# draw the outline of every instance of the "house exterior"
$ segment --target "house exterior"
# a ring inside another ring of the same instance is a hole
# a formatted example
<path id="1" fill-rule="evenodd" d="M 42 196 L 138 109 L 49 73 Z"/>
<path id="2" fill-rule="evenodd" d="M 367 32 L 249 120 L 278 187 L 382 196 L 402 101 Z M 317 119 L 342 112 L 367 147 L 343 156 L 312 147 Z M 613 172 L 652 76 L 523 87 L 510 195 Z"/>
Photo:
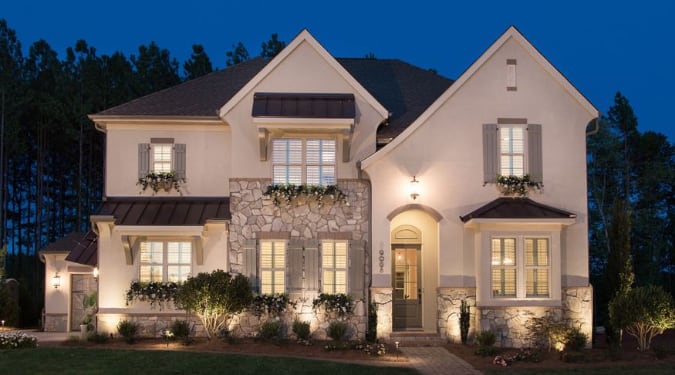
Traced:
<path id="1" fill-rule="evenodd" d="M 391 341 L 404 331 L 431 333 L 443 339 L 459 341 L 459 307 L 463 299 L 471 307 L 471 332 L 490 329 L 498 333 L 502 345 L 526 345 L 524 324 L 530 317 L 548 315 L 579 327 L 590 336 L 592 323 L 592 288 L 589 283 L 586 184 L 586 128 L 599 114 L 592 104 L 514 28 L 510 27 L 455 81 L 397 60 L 335 58 L 305 29 L 272 60 L 254 59 L 90 116 L 98 129 L 106 134 L 105 198 L 100 212 L 92 220 L 99 273 L 97 330 L 111 333 L 122 318 L 140 321 L 146 335 L 154 335 L 186 313 L 167 305 L 159 309 L 139 300 L 128 305 L 125 294 L 132 281 L 183 281 L 189 275 L 219 269 L 247 275 L 257 293 L 286 293 L 298 304 L 285 317 L 309 321 L 315 336 L 323 337 L 328 323 L 312 311 L 312 301 L 321 293 L 346 293 L 357 301 L 349 329 L 359 338 L 365 335 L 368 309 L 376 309 L 378 338 Z M 277 185 L 338 186 L 320 199 L 305 196 L 285 201 Z M 524 189 L 526 196 L 503 196 L 499 176 L 527 177 L 537 189 Z M 178 184 L 141 190 L 148 174 L 170 173 Z M 254 332 L 260 321 L 244 312 L 233 321 L 231 329 L 246 334 Z M 46 302 L 62 297 L 48 287 Z M 47 281 L 57 270 L 47 260 Z"/>

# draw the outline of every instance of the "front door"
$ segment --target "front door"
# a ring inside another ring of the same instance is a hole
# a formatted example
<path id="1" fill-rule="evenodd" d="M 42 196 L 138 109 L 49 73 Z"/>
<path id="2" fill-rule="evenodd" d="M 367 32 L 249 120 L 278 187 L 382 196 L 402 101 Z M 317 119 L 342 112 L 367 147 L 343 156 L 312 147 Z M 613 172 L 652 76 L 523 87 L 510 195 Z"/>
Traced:
<path id="1" fill-rule="evenodd" d="M 85 297 L 96 291 L 96 285 L 95 280 L 91 274 L 73 274 L 71 280 L 71 324 L 70 326 L 72 331 L 79 330 L 79 325 L 82 323 L 86 316 L 85 307 L 83 301 Z"/>
<path id="2" fill-rule="evenodd" d="M 422 310 L 421 297 L 422 299 L 420 260 L 420 248 L 413 246 L 407 246 L 393 249 L 393 269 L 392 273 L 393 295 L 393 328 L 398 330 L 415 329 L 422 329 Z"/>

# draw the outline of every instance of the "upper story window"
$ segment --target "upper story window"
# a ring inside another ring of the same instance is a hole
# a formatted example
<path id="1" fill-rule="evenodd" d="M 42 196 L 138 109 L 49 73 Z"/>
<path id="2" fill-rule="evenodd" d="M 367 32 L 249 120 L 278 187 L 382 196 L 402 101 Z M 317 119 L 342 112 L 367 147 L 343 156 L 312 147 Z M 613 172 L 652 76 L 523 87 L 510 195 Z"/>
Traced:
<path id="1" fill-rule="evenodd" d="M 278 138 L 272 140 L 272 164 L 273 183 L 278 184 L 332 185 L 336 183 L 336 139 L 290 138 Z"/>
<path id="2" fill-rule="evenodd" d="M 491 242 L 491 286 L 493 298 L 547 298 L 551 296 L 550 287 L 550 250 L 548 238 L 528 237 L 492 237 Z"/>
<path id="3" fill-rule="evenodd" d="M 185 282 L 191 271 L 192 253 L 192 242 L 188 241 L 145 241 L 140 243 L 140 260 L 139 281 L 144 282 Z"/>
<path id="4" fill-rule="evenodd" d="M 162 173 L 175 172 L 177 178 L 185 179 L 186 173 L 186 144 L 174 143 L 174 138 L 152 138 L 150 143 L 142 143 L 138 145 L 138 177 L 142 178 L 151 173 Z"/>
<path id="5" fill-rule="evenodd" d="M 531 182 L 543 183 L 542 126 L 535 124 L 527 124 L 527 119 L 498 119 L 498 124 L 483 124 L 483 155 L 484 183 L 493 183 L 497 181 L 497 175 L 522 177 L 528 174 Z"/>

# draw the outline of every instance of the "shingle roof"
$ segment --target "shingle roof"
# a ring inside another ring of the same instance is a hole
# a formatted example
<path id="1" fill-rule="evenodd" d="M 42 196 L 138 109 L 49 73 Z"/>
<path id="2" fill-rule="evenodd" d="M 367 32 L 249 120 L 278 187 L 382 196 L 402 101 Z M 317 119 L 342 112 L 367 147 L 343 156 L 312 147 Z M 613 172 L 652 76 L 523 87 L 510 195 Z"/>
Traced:
<path id="1" fill-rule="evenodd" d="M 528 198 L 511 198 L 501 197 L 461 217 L 462 222 L 466 222 L 472 219 L 564 219 L 575 218 L 576 215 L 567 211 L 535 202 Z"/>
<path id="2" fill-rule="evenodd" d="M 97 266 L 97 235 L 91 231 L 87 232 L 73 232 L 64 237 L 49 244 L 40 251 L 43 253 L 58 253 L 69 252 L 65 259 L 77 263 L 92 266 Z"/>
<path id="3" fill-rule="evenodd" d="M 173 226 L 191 226 L 204 225 L 207 220 L 229 220 L 231 216 L 229 206 L 229 197 L 215 197 L 193 198 L 186 197 L 176 198 L 130 198 L 126 197 L 120 198 L 108 197 L 103 203 L 98 215 L 112 215 L 115 219 L 116 225 Z"/>
<path id="4" fill-rule="evenodd" d="M 454 82 L 429 70 L 422 69 L 396 59 L 337 58 L 337 60 L 353 77 L 391 113 L 387 126 L 382 126 L 378 131 L 378 138 L 394 138 L 409 125 Z M 255 58 L 220 71 L 214 72 L 198 78 L 103 111 L 96 114 L 98 116 L 216 116 L 218 110 L 228 101 L 267 64 L 268 60 Z"/>

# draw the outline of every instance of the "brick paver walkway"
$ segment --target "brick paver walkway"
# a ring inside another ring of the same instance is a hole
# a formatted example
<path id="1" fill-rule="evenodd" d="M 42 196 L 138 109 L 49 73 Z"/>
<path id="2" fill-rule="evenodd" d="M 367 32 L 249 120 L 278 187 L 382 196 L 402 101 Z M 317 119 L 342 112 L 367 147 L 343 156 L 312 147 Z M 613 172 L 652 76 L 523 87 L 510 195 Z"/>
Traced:
<path id="1" fill-rule="evenodd" d="M 476 375 L 480 375 L 481 372 L 473 368 L 470 364 L 441 347 L 401 347 L 400 350 L 408 359 L 408 365 L 418 370 L 423 375 L 463 375 L 467 374 Z"/>

